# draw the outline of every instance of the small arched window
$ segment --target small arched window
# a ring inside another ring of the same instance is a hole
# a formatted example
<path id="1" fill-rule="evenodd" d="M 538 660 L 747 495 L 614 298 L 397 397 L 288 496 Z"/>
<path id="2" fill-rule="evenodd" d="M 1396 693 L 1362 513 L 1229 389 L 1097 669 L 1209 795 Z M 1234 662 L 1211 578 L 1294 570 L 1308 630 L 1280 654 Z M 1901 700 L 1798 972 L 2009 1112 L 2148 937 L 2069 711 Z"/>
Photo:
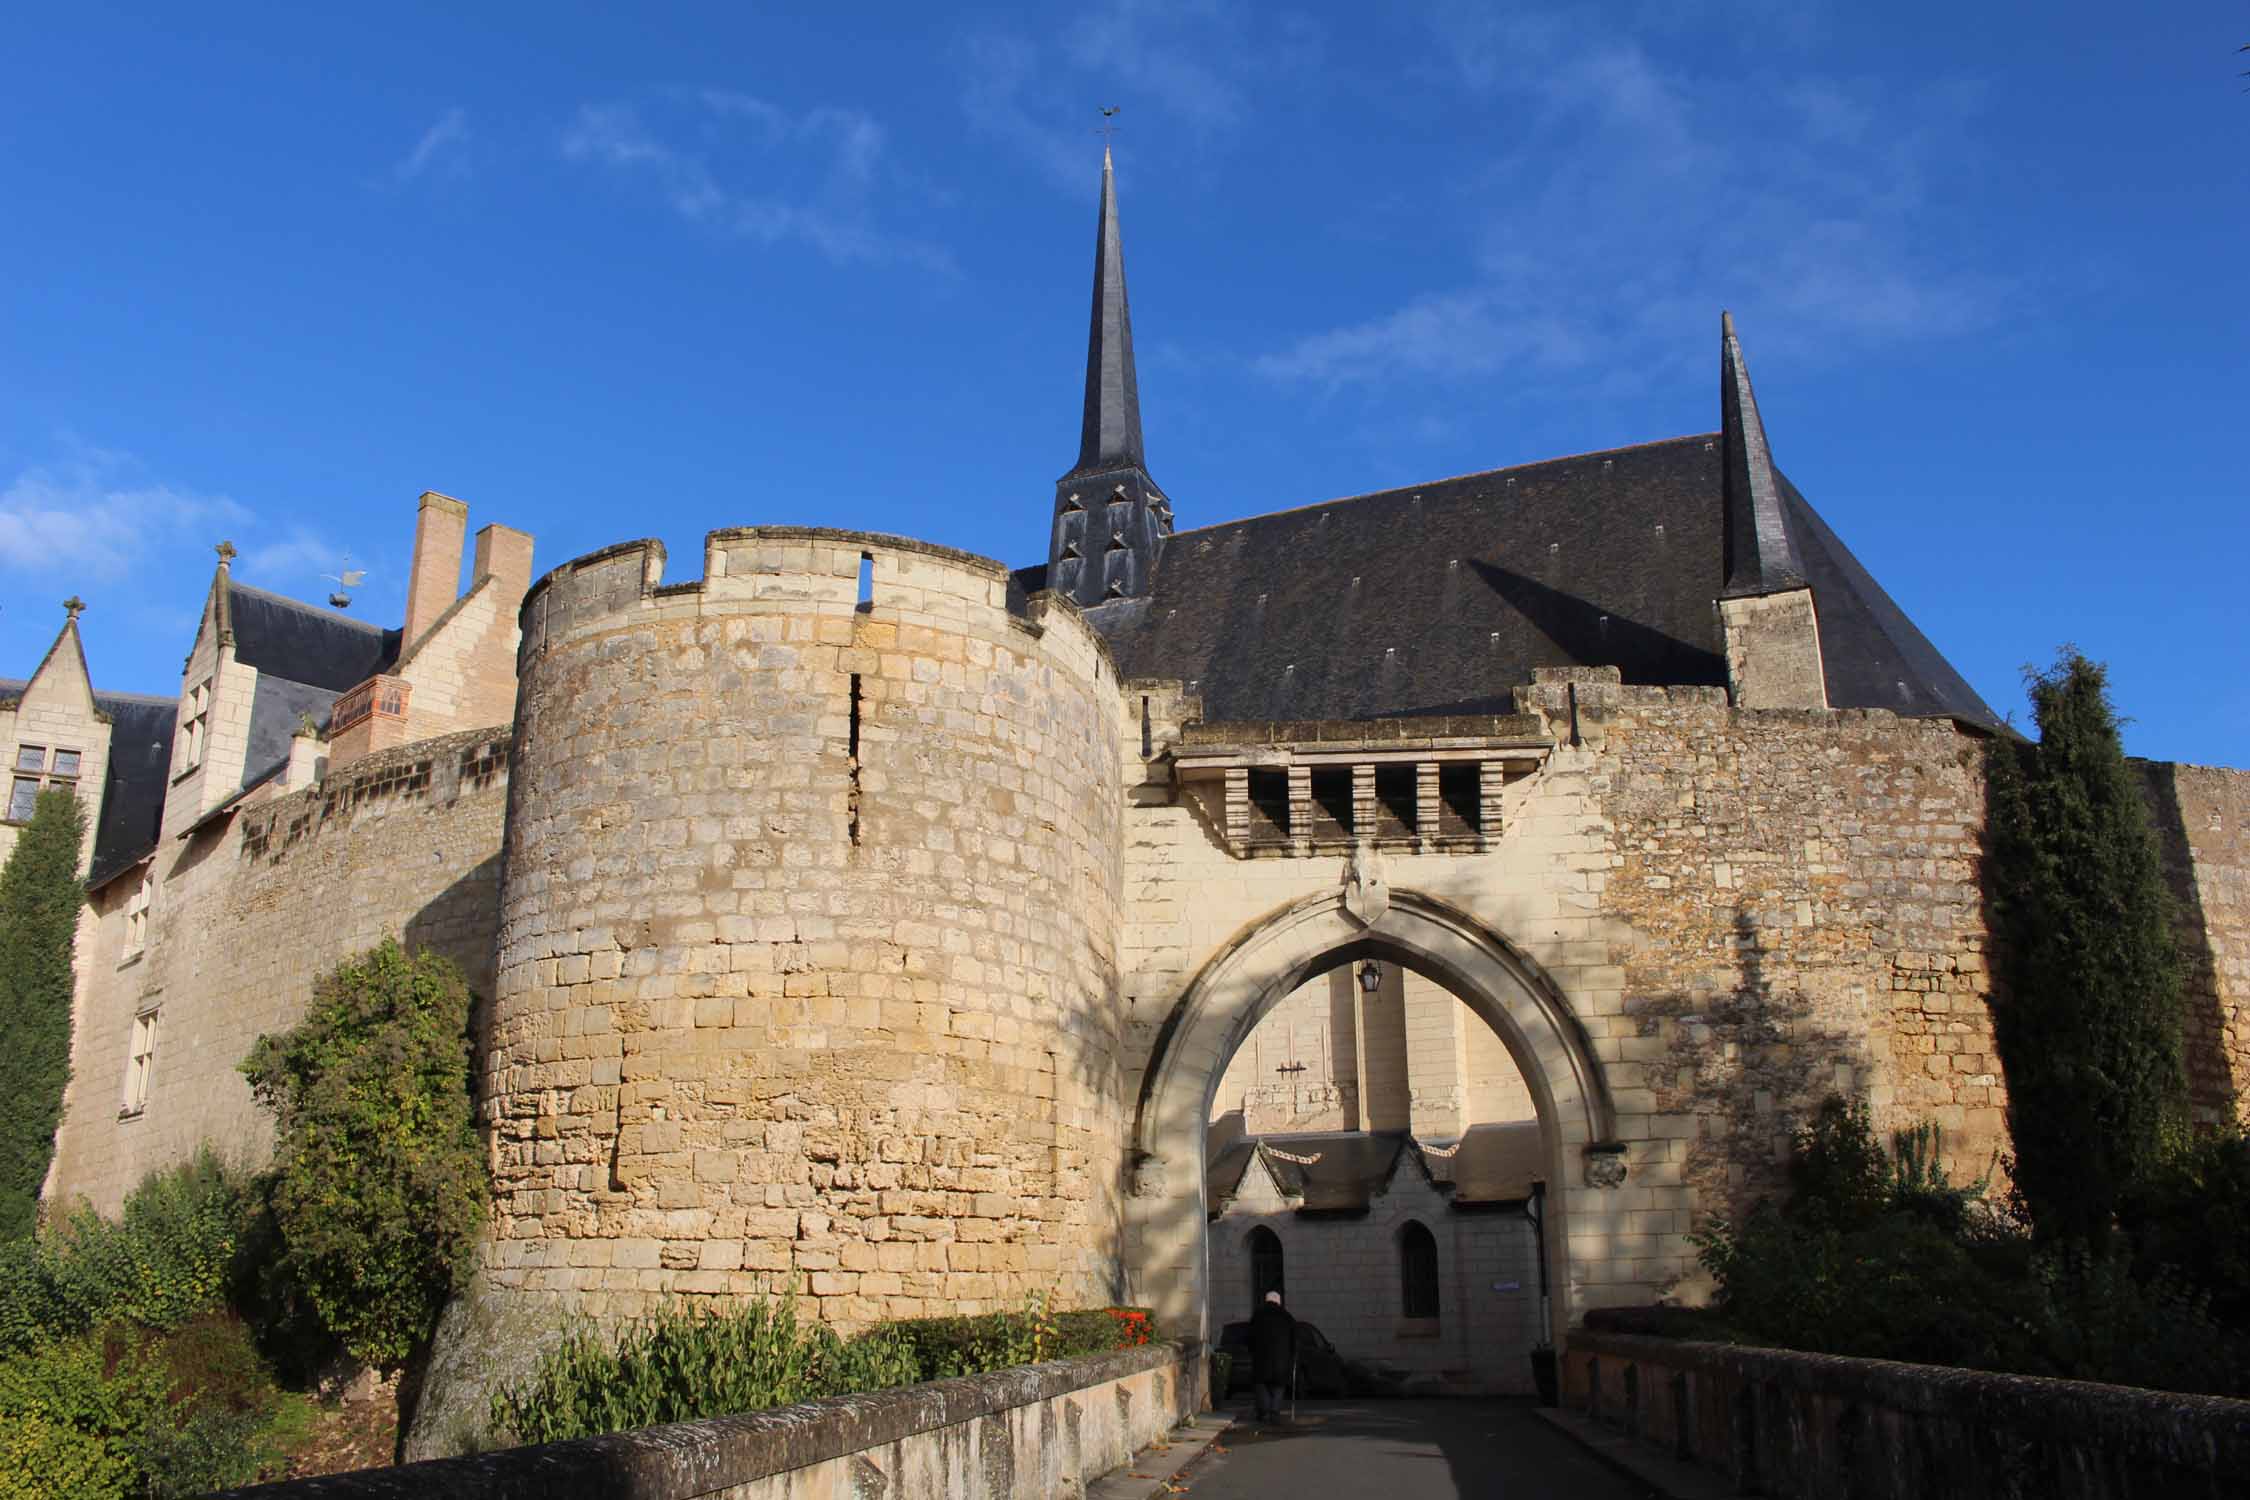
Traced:
<path id="1" fill-rule="evenodd" d="M 1436 1319 L 1439 1315 L 1439 1281 L 1436 1243 L 1431 1231 L 1421 1223 L 1409 1221 L 1402 1230 L 1399 1241 L 1403 1304 L 1403 1316 L 1414 1319 Z"/>
<path id="2" fill-rule="evenodd" d="M 1278 1236 L 1269 1228 L 1260 1226 L 1252 1229 L 1248 1237 L 1248 1249 L 1250 1254 L 1253 1310 L 1262 1303 L 1268 1292 L 1285 1292 L 1283 1249 Z"/>

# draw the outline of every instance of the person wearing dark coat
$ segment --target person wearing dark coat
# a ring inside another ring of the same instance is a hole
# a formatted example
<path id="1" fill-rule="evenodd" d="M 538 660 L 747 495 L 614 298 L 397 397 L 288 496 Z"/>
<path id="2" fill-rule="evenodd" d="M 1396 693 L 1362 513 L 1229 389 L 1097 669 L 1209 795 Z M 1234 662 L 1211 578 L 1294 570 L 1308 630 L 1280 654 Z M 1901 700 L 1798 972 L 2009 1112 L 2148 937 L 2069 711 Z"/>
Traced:
<path id="1" fill-rule="evenodd" d="M 1292 1379 L 1297 1353 L 1297 1322 L 1283 1306 L 1280 1292 L 1269 1290 L 1250 1321 L 1249 1342 L 1257 1421 L 1277 1421 L 1284 1391 Z"/>

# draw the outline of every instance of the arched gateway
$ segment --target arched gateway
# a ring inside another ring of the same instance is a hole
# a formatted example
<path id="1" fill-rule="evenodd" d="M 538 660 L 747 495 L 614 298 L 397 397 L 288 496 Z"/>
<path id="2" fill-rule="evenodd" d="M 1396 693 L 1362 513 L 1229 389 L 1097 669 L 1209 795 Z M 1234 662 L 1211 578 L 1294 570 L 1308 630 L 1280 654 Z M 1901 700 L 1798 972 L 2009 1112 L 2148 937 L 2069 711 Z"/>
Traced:
<path id="1" fill-rule="evenodd" d="M 1133 1298 L 1154 1308 L 1167 1328 L 1213 1332 L 1206 1224 L 1206 1132 L 1212 1101 L 1229 1058 L 1263 1017 L 1309 977 L 1364 957 L 1400 964 L 1443 986 L 1494 1029 L 1508 1047 L 1536 1104 L 1547 1163 L 1545 1246 L 1553 1291 L 1550 1337 L 1560 1337 L 1575 1301 L 1569 1235 L 1571 1210 L 1592 1190 L 1573 1165 L 1613 1144 L 1614 1111 L 1586 1034 L 1553 981 L 1532 960 L 1465 911 L 1425 894 L 1399 889 L 1373 908 L 1341 888 L 1290 904 L 1246 926 L 1201 968 L 1163 1023 L 1141 1083 L 1134 1124 L 1128 1267 Z"/>

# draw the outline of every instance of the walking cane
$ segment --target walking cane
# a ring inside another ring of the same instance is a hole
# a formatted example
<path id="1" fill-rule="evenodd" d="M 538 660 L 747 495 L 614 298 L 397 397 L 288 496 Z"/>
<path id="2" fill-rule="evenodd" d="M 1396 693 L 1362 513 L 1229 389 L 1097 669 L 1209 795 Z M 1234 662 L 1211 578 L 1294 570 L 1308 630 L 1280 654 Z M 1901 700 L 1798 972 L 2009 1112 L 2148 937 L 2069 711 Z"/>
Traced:
<path id="1" fill-rule="evenodd" d="M 1297 1404 L 1299 1380 L 1299 1365 L 1293 1352 L 1291 1383 L 1291 1407 L 1290 1420 L 1293 1427 L 1297 1421 Z"/>

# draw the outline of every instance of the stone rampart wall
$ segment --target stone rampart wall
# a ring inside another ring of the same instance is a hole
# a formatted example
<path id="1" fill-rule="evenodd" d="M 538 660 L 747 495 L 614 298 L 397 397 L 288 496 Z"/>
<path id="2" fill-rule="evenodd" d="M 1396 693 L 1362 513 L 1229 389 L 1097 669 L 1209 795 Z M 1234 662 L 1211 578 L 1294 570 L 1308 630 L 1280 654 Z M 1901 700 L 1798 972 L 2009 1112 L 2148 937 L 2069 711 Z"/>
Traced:
<path id="1" fill-rule="evenodd" d="M 1983 807 L 1981 741 L 1944 722 L 1903 720 L 1887 713 L 1732 709 L 1718 690 L 1620 688 L 1610 672 L 1551 673 L 1518 696 L 1556 741 L 1542 769 L 1503 792 L 1504 831 L 1486 852 L 1386 855 L 1389 890 L 1420 892 L 1469 913 L 1536 963 L 1566 999 L 1604 1072 L 1627 1171 L 1622 1186 L 1587 1189 L 1579 1160 L 1560 1162 L 1556 1194 L 1567 1199 L 1564 1308 L 1651 1300 L 1694 1271 L 1693 1225 L 1781 1187 L 1780 1160 L 1791 1132 L 1830 1091 L 1868 1094 L 1882 1126 L 1930 1117 L 1944 1122 L 1952 1164 L 1973 1177 L 2003 1141 L 2002 1098 L 1984 1010 L 1986 940 L 1975 866 Z M 1138 1076 L 1193 977 L 1238 938 L 1293 902 L 1339 889 L 1347 869 L 1343 857 L 1236 859 L 1195 800 L 1142 793 L 1128 814 L 1125 993 L 1128 1076 Z M 1153 721 L 1180 710 L 1150 684 Z"/>
<path id="2" fill-rule="evenodd" d="M 2160 1393 L 2131 1388 L 1775 1350 L 1582 1332 L 1572 1334 L 1563 1362 L 1564 1404 L 1732 1478 L 1744 1493 L 1815 1500 L 1978 1500 L 2001 1495 L 2039 1496 L 2044 1500 L 2172 1500 L 2181 1496 L 2250 1496 L 2250 1402 Z"/>
<path id="3" fill-rule="evenodd" d="M 991 1500 L 1085 1494 L 1089 1481 L 1121 1466 L 1203 1408 L 1209 1361 L 1200 1342 L 1164 1342 L 1133 1349 L 697 1422 L 235 1491 L 269 1500 L 445 1500 L 452 1497 L 543 1496 L 563 1500 L 629 1496 L 633 1500 L 861 1500 Z"/>
<path id="4" fill-rule="evenodd" d="M 1122 1122 L 1115 1016 L 1122 710 L 1106 649 L 1070 606 L 1038 600 L 1017 616 L 998 564 L 897 539 L 831 531 L 760 529 L 712 533 L 701 582 L 661 586 L 662 547 L 635 542 L 551 572 L 526 598 L 496 1031 L 485 1074 L 498 1206 L 486 1269 L 493 1296 L 554 1294 L 595 1315 L 630 1314 L 670 1295 L 755 1294 L 793 1285 L 824 1318 L 843 1323 L 1014 1306 L 1036 1288 L 1079 1306 L 1116 1298 Z"/>
<path id="5" fill-rule="evenodd" d="M 128 878 L 111 883 L 96 906 L 73 1038 L 73 1078 L 52 1181 L 58 1201 L 82 1198 L 112 1213 L 144 1174 L 184 1161 L 204 1142 L 244 1164 L 261 1164 L 271 1148 L 271 1118 L 257 1108 L 237 1067 L 261 1033 L 284 1029 L 300 1019 L 316 978 L 389 934 L 452 957 L 480 996 L 491 995 L 509 739 L 503 727 L 444 736 L 373 755 L 309 789 L 241 807 L 184 839 L 167 836 L 154 855 L 157 876 L 145 949 L 130 957 L 123 950 Z M 121 1115 L 134 1019 L 152 1009 L 158 1016 L 158 1042 L 146 1105 L 137 1115 Z"/>
<path id="6" fill-rule="evenodd" d="M 2172 892 L 2181 963 L 2191 1101 L 2199 1120 L 2245 1119 L 2245 1089 L 2250 1087 L 2250 827 L 2250 771 L 2138 761 Z"/>

